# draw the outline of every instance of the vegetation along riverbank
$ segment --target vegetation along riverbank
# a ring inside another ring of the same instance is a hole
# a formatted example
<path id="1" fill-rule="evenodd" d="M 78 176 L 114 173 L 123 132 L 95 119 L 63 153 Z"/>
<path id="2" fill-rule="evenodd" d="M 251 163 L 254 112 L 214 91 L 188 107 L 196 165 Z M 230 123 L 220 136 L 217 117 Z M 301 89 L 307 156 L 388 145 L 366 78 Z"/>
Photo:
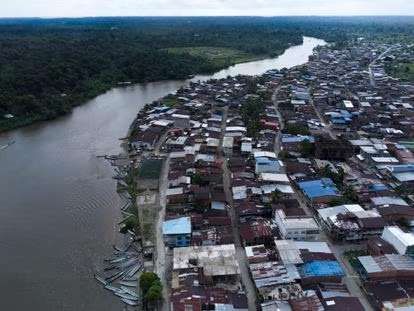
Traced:
<path id="1" fill-rule="evenodd" d="M 257 17 L 243 18 L 234 17 L 212 18 L 207 17 L 159 18 L 134 18 L 33 19 L 0 19 L 0 132 L 40 120 L 48 120 L 67 113 L 74 107 L 94 97 L 115 86 L 143 82 L 173 79 L 183 79 L 198 73 L 210 73 L 236 63 L 260 58 L 277 56 L 290 46 L 300 44 L 304 35 L 312 36 L 334 42 L 340 47 L 350 35 L 373 36 L 379 33 L 391 37 L 404 36 L 413 28 L 404 26 L 411 20 L 387 18 L 380 22 L 357 18 L 261 18 Z"/>

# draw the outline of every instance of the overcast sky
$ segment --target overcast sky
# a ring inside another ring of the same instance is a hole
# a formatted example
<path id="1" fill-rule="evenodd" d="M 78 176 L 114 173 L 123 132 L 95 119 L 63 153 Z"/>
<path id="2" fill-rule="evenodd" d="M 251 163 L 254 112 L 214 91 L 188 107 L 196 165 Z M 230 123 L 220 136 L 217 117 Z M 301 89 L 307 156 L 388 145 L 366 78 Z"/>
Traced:
<path id="1" fill-rule="evenodd" d="M 150 15 L 154 16 L 211 15 L 261 15 L 266 16 L 289 15 L 414 15 L 414 0 L 0 0 L 0 17 L 25 17 L 30 16 L 53 17 L 100 16 L 145 16 Z"/>

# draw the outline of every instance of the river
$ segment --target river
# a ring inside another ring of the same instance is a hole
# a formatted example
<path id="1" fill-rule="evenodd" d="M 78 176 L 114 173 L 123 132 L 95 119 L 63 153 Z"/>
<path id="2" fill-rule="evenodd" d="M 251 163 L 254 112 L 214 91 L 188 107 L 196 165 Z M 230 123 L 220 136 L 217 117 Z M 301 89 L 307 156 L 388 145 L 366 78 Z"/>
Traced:
<path id="1" fill-rule="evenodd" d="M 163 81 L 113 89 L 74 109 L 71 114 L 52 121 L 41 123 L 0 134 L 0 146 L 15 141 L 10 147 L 0 150 L 0 293 L 2 310 L 76 310 L 121 310 L 121 302 L 94 281 L 93 272 L 100 267 L 103 259 L 111 254 L 111 246 L 121 240 L 116 228 L 120 217 L 119 207 L 123 204 L 115 191 L 115 182 L 112 178 L 112 168 L 96 155 L 120 153 L 119 138 L 125 136 L 129 126 L 143 105 L 175 91 L 189 81 Z M 291 47 L 282 55 L 276 58 L 235 65 L 210 76 L 197 76 L 192 80 L 203 80 L 241 74 L 257 75 L 274 68 L 292 67 L 306 62 L 314 47 L 326 43 L 322 40 L 305 37 L 302 45 Z"/>

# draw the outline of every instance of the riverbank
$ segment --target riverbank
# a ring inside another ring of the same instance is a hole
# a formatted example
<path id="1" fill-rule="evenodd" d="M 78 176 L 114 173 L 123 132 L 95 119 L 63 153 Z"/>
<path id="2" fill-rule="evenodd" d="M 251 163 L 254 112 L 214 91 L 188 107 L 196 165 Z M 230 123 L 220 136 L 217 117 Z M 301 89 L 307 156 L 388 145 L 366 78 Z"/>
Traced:
<path id="1" fill-rule="evenodd" d="M 115 88 L 74 109 L 72 113 L 49 122 L 42 122 L 0 134 L 0 146 L 5 145 L 11 141 L 17 142 L 1 152 L 2 176 L 0 180 L 0 200 L 4 225 L 0 229 L 0 242 L 8 255 L 0 258 L 0 264 L 8 267 L 0 282 L 0 288 L 4 296 L 2 306 L 15 310 L 37 309 L 42 310 L 60 309 L 85 311 L 104 309 L 114 311 L 122 309 L 118 299 L 99 286 L 93 277 L 94 271 L 102 269 L 102 260 L 111 256 L 113 252 L 112 245 L 120 245 L 124 238 L 118 234 L 118 224 L 121 220 L 120 208 L 126 203 L 117 193 L 113 169 L 107 162 L 95 156 L 100 155 L 115 155 L 122 152 L 119 142 L 119 137 L 125 137 L 128 128 L 144 105 L 157 100 L 188 84 L 192 80 L 180 81 L 165 81 L 133 85 L 121 88 Z M 306 39 L 303 45 L 289 48 L 277 59 L 239 64 L 209 76 L 195 76 L 192 81 L 206 80 L 240 74 L 259 75 L 268 69 L 294 66 L 305 62 L 315 46 L 324 42 L 317 39 Z M 33 261 L 28 254 L 37 253 L 37 260 Z M 54 292 L 55 288 L 65 288 L 60 293 Z M 21 229 L 16 232 L 16 223 Z M 23 296 L 23 301 L 16 303 Z"/>
<path id="2" fill-rule="evenodd" d="M 149 83 L 158 81 L 177 80 L 184 80 L 197 75 L 210 75 L 238 64 L 247 63 L 266 59 L 270 57 L 275 58 L 283 54 L 284 50 L 280 50 L 276 51 L 270 55 L 263 54 L 257 55 L 242 52 L 237 50 L 225 48 L 173 48 L 163 51 L 173 55 L 178 55 L 198 58 L 202 62 L 197 66 L 189 67 L 184 72 L 168 73 L 163 77 L 136 79 L 129 79 L 128 82 L 110 81 L 106 78 L 91 80 L 86 82 L 86 89 L 73 93 L 55 94 L 50 96 L 49 100 L 52 106 L 60 105 L 59 109 L 49 109 L 46 106 L 45 110 L 51 110 L 46 114 L 29 114 L 23 117 L 14 116 L 6 118 L 0 116 L 0 133 L 26 126 L 39 122 L 50 121 L 65 115 L 71 113 L 75 107 L 82 105 L 94 98 L 114 88 L 142 83 Z M 286 45 L 287 50 L 291 45 Z M 201 70 L 194 71 L 197 67 Z"/>

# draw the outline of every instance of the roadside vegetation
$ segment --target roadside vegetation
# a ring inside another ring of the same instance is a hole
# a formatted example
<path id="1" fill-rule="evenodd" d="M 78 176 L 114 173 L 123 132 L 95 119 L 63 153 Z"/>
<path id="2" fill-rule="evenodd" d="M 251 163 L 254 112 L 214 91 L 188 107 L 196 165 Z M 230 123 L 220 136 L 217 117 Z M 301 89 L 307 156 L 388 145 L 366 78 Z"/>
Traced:
<path id="1" fill-rule="evenodd" d="M 157 303 L 162 300 L 162 285 L 160 279 L 156 273 L 150 272 L 143 272 L 140 277 L 139 283 L 142 295 L 143 307 L 144 310 L 152 310 L 156 309 Z"/>
<path id="2" fill-rule="evenodd" d="M 241 114 L 243 121 L 246 125 L 247 129 L 247 135 L 250 137 L 257 137 L 262 127 L 260 123 L 260 118 L 264 111 L 265 106 L 263 99 L 257 96 L 258 97 L 253 97 L 249 98 L 246 102 L 242 104 L 241 110 Z"/>
<path id="3" fill-rule="evenodd" d="M 344 258 L 346 259 L 353 268 L 354 270 L 358 271 L 359 269 L 359 264 L 358 257 L 362 256 L 366 256 L 370 254 L 365 250 L 350 250 L 343 253 Z"/>

